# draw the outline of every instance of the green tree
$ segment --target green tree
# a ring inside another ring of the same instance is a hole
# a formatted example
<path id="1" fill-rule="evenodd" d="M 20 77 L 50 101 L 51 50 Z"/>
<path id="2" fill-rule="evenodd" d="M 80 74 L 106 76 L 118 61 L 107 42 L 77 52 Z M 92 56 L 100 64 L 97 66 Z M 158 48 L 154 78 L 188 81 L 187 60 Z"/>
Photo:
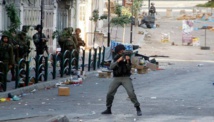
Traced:
<path id="1" fill-rule="evenodd" d="M 14 4 L 9 4 L 7 5 L 6 6 L 6 11 L 11 23 L 9 27 L 8 31 L 11 31 L 9 32 L 17 30 L 20 26 L 21 25 L 20 18 L 17 12 L 19 10 L 16 9 Z"/>
<path id="2" fill-rule="evenodd" d="M 112 18 L 110 23 L 114 26 L 116 26 L 117 27 L 116 31 L 115 40 L 116 40 L 118 28 L 118 26 L 124 27 L 122 28 L 126 29 L 124 28 L 126 24 L 130 23 L 131 21 L 130 15 L 132 15 L 128 12 L 126 12 L 128 11 L 124 9 L 127 9 L 121 6 L 122 5 L 117 4 L 115 8 L 115 12 L 113 13 L 117 14 L 117 17 Z M 124 33 L 123 34 L 124 36 Z"/>
<path id="3" fill-rule="evenodd" d="M 8 36 L 9 38 L 13 38 L 12 33 L 12 32 L 16 32 L 19 28 L 21 24 L 20 19 L 20 18 L 17 12 L 18 10 L 16 9 L 14 4 L 9 4 L 5 6 L 8 18 L 9 18 L 10 22 L 10 24 L 7 30 L 2 31 L 3 34 Z"/>
<path id="4" fill-rule="evenodd" d="M 97 27 L 97 23 L 99 19 L 100 20 L 107 19 L 107 15 L 103 15 L 99 16 L 99 12 L 97 9 L 93 10 L 92 15 L 93 16 L 89 19 L 94 22 L 95 26 L 94 31 L 93 43 L 93 47 L 94 47 L 95 39 L 95 35 Z"/>
<path id="5" fill-rule="evenodd" d="M 132 11 L 134 12 L 132 12 L 134 17 L 136 18 L 135 21 L 135 25 L 138 25 L 138 15 L 141 9 L 143 2 L 143 0 L 133 0 L 133 6 Z"/>
<path id="6" fill-rule="evenodd" d="M 199 7 L 212 7 L 213 9 L 214 5 L 214 0 L 212 0 L 208 1 L 208 2 L 204 4 L 199 4 L 195 6 Z"/>

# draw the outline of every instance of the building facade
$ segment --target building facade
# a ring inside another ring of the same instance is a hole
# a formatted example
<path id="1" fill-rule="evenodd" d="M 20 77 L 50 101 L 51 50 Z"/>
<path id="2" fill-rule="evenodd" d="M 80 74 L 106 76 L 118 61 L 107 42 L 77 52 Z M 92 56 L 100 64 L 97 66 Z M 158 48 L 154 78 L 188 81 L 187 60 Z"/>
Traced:
<path id="1" fill-rule="evenodd" d="M 49 39 L 48 44 L 50 53 L 54 53 L 55 52 L 58 46 L 57 41 L 52 39 L 52 34 L 55 30 L 59 30 L 59 31 L 66 27 L 80 28 L 82 31 L 81 35 L 84 40 L 86 36 L 86 33 L 91 32 L 93 32 L 94 25 L 95 24 L 88 19 L 91 17 L 93 9 L 97 9 L 100 11 L 100 15 L 104 13 L 103 12 L 104 0 L 44 0 L 43 24 L 43 31 L 45 34 Z M 13 3 L 18 11 L 18 13 L 20 17 L 21 23 L 20 30 L 23 25 L 28 25 L 32 26 L 32 27 L 29 32 L 30 37 L 31 36 L 36 32 L 33 28 L 33 26 L 37 26 L 36 25 L 41 23 L 41 0 L 4 0 L 0 0 L 0 15 L 3 15 L 0 19 L 0 31 L 2 31 L 7 30 L 7 29 L 10 24 L 5 8 L 6 5 L 9 4 Z M 102 22 L 99 22 L 98 25 L 99 28 L 103 26 Z M 31 47 L 35 48 L 32 42 Z M 5 1 L 5 5 L 4 2 L 2 1 Z"/>

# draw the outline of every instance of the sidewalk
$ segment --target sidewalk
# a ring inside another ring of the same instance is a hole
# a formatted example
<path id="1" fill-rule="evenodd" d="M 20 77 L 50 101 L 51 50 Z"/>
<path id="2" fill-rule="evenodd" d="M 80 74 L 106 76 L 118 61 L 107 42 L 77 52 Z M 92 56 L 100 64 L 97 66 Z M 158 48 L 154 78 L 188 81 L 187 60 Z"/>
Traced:
<path id="1" fill-rule="evenodd" d="M 54 87 L 57 83 L 62 82 L 63 82 L 71 77 L 69 76 L 65 75 L 67 76 L 62 77 L 64 78 L 57 77 L 57 78 L 53 80 L 43 81 L 36 84 L 35 84 L 28 86 L 15 89 L 9 89 L 8 91 L 4 92 L 0 92 L 0 98 L 3 98 L 8 97 L 8 93 L 11 93 L 13 95 L 21 95 L 25 93 L 28 93 L 34 90 L 34 89 L 39 90 L 46 89 Z M 86 75 L 87 76 L 91 74 L 95 73 L 95 71 L 90 71 L 92 72 L 87 72 Z M 15 84 L 14 81 L 13 83 Z"/>

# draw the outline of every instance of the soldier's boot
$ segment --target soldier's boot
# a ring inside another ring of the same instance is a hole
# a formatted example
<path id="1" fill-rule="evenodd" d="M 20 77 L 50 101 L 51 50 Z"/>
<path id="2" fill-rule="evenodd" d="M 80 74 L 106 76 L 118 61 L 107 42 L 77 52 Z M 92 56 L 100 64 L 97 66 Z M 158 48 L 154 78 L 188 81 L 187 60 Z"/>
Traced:
<path id="1" fill-rule="evenodd" d="M 111 107 L 107 107 L 107 109 L 100 114 L 112 114 L 111 109 Z"/>
<path id="2" fill-rule="evenodd" d="M 137 116 L 142 116 L 142 112 L 141 111 L 140 106 L 136 106 L 137 114 Z"/>

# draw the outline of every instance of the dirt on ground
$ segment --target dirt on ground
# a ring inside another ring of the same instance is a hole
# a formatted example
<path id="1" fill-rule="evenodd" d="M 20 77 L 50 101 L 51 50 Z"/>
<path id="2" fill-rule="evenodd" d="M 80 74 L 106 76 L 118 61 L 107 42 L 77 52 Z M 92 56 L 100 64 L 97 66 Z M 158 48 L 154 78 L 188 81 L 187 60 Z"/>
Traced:
<path id="1" fill-rule="evenodd" d="M 199 43 L 195 44 L 182 43 L 182 21 L 184 20 L 176 20 L 177 16 L 169 18 L 162 16 L 158 16 L 156 22 L 156 23 L 160 26 L 155 28 L 149 29 L 138 27 L 135 28 L 135 33 L 138 32 L 144 32 L 142 33 L 144 34 L 140 33 L 134 37 L 135 42 L 134 43 L 141 45 L 141 47 L 140 52 L 148 56 L 154 55 L 161 56 L 168 56 L 175 59 L 193 60 L 205 60 L 205 59 L 209 60 L 213 60 L 214 50 L 214 42 L 213 37 L 214 31 L 207 29 L 205 34 L 205 29 L 199 29 L 204 26 L 209 26 L 214 27 L 214 22 L 202 20 L 203 19 L 197 19 L 193 20 L 194 24 L 194 29 L 192 33 L 193 37 L 197 38 Z M 165 34 L 165 36 L 169 37 L 169 40 L 164 42 L 162 40 Z M 210 50 L 202 50 L 201 47 L 204 47 L 202 46 L 210 47 Z M 143 40 L 140 38 L 144 38 Z"/>

